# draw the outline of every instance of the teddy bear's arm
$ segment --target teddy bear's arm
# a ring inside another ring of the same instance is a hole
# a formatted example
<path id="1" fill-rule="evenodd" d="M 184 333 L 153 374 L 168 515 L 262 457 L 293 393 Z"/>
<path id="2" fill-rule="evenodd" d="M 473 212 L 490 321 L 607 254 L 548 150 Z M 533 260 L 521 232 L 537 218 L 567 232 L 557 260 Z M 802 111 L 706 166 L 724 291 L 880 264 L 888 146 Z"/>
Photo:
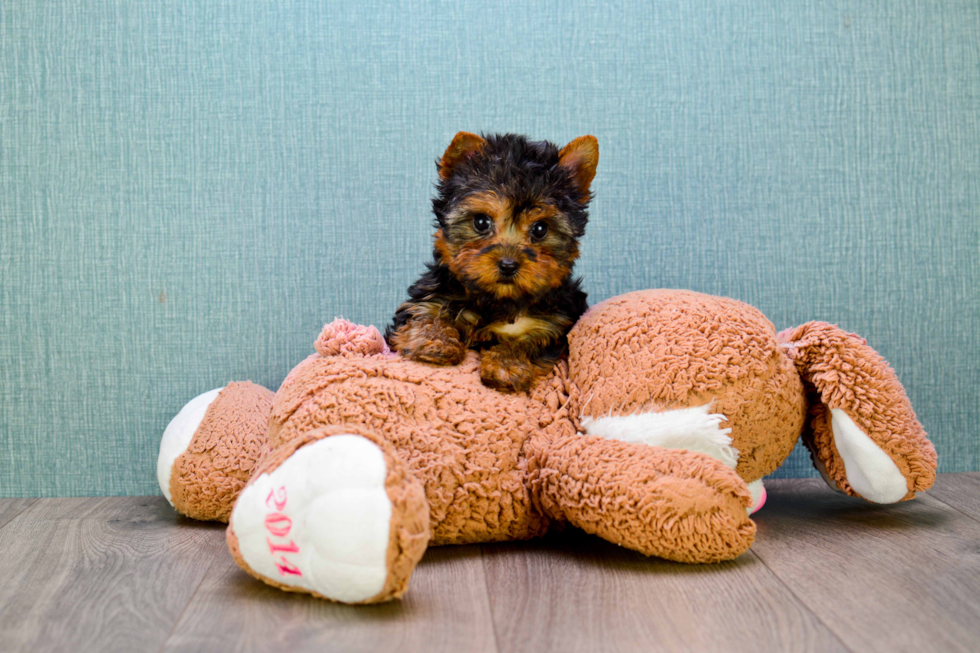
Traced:
<path id="1" fill-rule="evenodd" d="M 815 465 L 827 481 L 849 495 L 862 497 L 875 503 L 889 503 L 913 498 L 916 492 L 928 489 L 935 480 L 937 458 L 935 450 L 917 419 L 907 396 L 893 369 L 860 337 L 823 322 L 811 322 L 779 334 L 781 346 L 794 362 L 813 399 L 810 409 L 810 428 L 804 437 L 804 443 L 810 449 Z"/>
<path id="2" fill-rule="evenodd" d="M 735 472 L 705 454 L 579 435 L 561 437 L 543 447 L 532 475 L 532 486 L 543 509 L 556 519 L 565 520 L 586 531 L 645 554 L 690 563 L 722 561 L 734 558 L 748 549 L 754 538 L 755 526 L 746 513 L 752 501 L 745 483 Z"/>

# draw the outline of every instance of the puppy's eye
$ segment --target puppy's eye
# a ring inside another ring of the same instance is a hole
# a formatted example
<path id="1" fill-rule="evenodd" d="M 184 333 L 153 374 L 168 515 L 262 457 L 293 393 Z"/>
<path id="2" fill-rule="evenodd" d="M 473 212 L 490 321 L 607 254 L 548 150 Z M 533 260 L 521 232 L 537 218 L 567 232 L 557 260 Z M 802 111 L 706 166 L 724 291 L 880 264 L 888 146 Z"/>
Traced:
<path id="1" fill-rule="evenodd" d="M 475 230 L 480 234 L 484 234 L 490 231 L 493 223 L 490 217 L 485 214 L 482 213 L 474 215 L 473 219 L 473 225 Z"/>
<path id="2" fill-rule="evenodd" d="M 548 224 L 542 221 L 539 221 L 534 223 L 531 227 L 529 232 L 532 238 L 536 240 L 541 240 L 547 235 L 548 231 Z"/>

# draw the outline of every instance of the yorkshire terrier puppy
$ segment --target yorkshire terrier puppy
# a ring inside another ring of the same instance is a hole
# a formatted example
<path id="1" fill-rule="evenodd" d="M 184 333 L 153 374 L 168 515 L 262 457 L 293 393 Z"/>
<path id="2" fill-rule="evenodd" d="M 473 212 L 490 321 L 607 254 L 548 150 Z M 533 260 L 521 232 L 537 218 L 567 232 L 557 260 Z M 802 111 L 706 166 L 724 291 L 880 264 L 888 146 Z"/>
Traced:
<path id="1" fill-rule="evenodd" d="M 479 350 L 482 383 L 505 392 L 524 392 L 549 371 L 567 347 L 567 332 L 587 307 L 586 294 L 580 288 L 580 280 L 571 277 L 587 221 L 590 189 L 598 161 L 598 143 L 593 136 L 579 137 L 561 149 L 550 143 L 512 134 L 480 136 L 460 131 L 437 164 L 439 180 L 433 204 L 436 231 L 433 262 L 427 264 L 427 272 L 407 291 L 410 299 L 399 307 L 385 336 L 390 346 L 406 358 L 436 365 L 459 365 L 469 348 Z"/>

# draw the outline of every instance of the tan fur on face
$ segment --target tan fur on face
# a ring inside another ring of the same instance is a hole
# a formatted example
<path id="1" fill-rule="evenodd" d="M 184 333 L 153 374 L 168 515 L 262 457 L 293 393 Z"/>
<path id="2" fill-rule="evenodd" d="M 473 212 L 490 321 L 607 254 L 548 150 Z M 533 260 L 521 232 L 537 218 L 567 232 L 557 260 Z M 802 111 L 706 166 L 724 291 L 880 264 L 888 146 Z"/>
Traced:
<path id="1" fill-rule="evenodd" d="M 548 204 L 534 206 L 521 212 L 514 220 L 518 230 L 522 235 L 527 234 L 532 225 L 536 222 L 542 221 L 549 225 L 549 229 L 570 237 L 572 236 L 569 226 L 563 215 L 553 206 Z"/>
<path id="2" fill-rule="evenodd" d="M 563 215 L 553 206 L 544 203 L 536 205 L 515 214 L 512 201 L 493 192 L 473 194 L 464 200 L 448 218 L 448 235 L 442 230 L 437 231 L 435 248 L 455 276 L 468 281 L 502 299 L 515 299 L 525 296 L 537 296 L 560 285 L 570 272 L 569 266 L 578 256 L 577 244 L 573 242 L 569 247 L 566 239 L 571 238 L 571 230 Z M 510 283 L 502 283 L 498 263 L 503 257 L 510 257 L 522 266 Z M 472 225 L 473 216 L 484 213 L 493 221 L 493 228 L 485 235 L 479 234 Z M 530 228 L 538 221 L 544 221 L 549 227 L 548 235 L 540 241 L 534 241 L 529 234 Z M 555 257 L 555 245 L 566 247 L 564 263 Z"/>

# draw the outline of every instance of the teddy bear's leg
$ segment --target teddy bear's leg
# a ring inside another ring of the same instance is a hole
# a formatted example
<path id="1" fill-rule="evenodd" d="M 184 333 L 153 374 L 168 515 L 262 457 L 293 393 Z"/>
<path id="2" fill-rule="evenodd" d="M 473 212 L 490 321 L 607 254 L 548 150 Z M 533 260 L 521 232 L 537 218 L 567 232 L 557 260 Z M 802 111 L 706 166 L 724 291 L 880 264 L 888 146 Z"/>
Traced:
<path id="1" fill-rule="evenodd" d="M 850 495 L 862 497 L 876 503 L 890 503 L 913 498 L 916 492 L 928 489 L 935 480 L 937 454 L 917 419 L 906 394 L 893 369 L 863 339 L 827 323 L 812 322 L 778 334 L 781 346 L 795 363 L 811 397 L 810 428 L 803 438 L 816 466 L 828 484 Z"/>
<path id="2" fill-rule="evenodd" d="M 399 597 L 406 591 L 411 573 L 425 551 L 429 538 L 429 507 L 423 489 L 388 443 L 372 432 L 355 426 L 318 428 L 288 442 L 264 457 L 234 506 L 227 532 L 228 545 L 238 565 L 257 578 L 288 591 L 303 592 L 344 603 L 372 603 Z"/>
<path id="3" fill-rule="evenodd" d="M 195 519 L 226 521 L 238 494 L 248 481 L 253 467 L 267 442 L 268 421 L 274 393 L 263 387 L 249 382 L 239 382 L 202 394 L 188 402 L 167 427 L 161 440 L 157 466 L 157 477 L 163 494 L 178 512 Z"/>
<path id="4" fill-rule="evenodd" d="M 596 418 L 586 416 L 580 419 L 586 435 L 596 435 L 607 439 L 618 440 L 669 449 L 685 450 L 707 454 L 731 469 L 736 469 L 739 461 L 739 451 L 732 445 L 731 428 L 723 426 L 727 419 L 726 415 L 711 412 L 711 403 L 703 405 L 659 411 L 639 412 L 626 415 L 609 415 Z M 753 501 L 748 511 L 752 515 L 761 508 L 765 501 L 765 492 L 762 479 L 757 479 L 747 484 Z"/>
<path id="5" fill-rule="evenodd" d="M 753 501 L 745 483 L 733 470 L 706 454 L 581 435 L 562 437 L 541 449 L 532 468 L 531 483 L 546 513 L 613 542 L 646 554 L 683 562 L 713 562 L 731 559 L 746 551 L 754 540 L 755 526 L 746 513 Z"/>

